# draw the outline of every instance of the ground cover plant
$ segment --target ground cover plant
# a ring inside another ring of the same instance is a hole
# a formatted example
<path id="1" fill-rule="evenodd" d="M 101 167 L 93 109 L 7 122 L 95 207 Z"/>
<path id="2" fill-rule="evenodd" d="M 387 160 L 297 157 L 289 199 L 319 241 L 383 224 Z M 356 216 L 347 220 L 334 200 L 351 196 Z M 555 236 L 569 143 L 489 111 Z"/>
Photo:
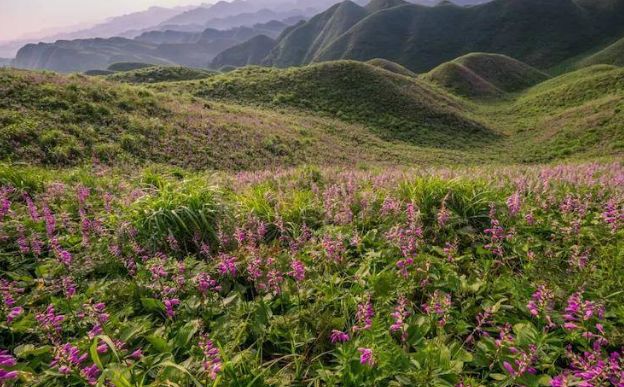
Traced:
<path id="1" fill-rule="evenodd" d="M 522 168 L 485 167 L 472 169 L 395 169 L 371 170 L 302 168 L 232 174 L 207 174 L 160 166 L 126 170 L 98 165 L 60 170 L 8 165 L 0 166 L 0 378 L 5 385 L 52 386 L 112 385 L 119 386 L 193 385 L 258 386 L 264 385 L 575 386 L 623 386 L 624 374 L 624 272 L 624 164 L 606 162 Z"/>

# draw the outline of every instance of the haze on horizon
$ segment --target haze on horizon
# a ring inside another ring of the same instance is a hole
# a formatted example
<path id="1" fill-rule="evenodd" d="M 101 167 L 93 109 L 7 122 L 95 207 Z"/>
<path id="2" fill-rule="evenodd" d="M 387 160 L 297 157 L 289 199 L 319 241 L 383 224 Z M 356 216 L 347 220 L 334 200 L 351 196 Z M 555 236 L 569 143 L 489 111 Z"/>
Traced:
<path id="1" fill-rule="evenodd" d="M 67 32 L 74 29 L 78 26 L 87 27 L 104 21 L 109 18 L 126 14 L 145 10 L 153 6 L 172 7 L 194 5 L 215 2 L 211 0 L 110 0 L 103 1 L 96 0 L 0 0 L 0 42 L 35 37 L 39 34 L 45 35 L 49 33 Z"/>

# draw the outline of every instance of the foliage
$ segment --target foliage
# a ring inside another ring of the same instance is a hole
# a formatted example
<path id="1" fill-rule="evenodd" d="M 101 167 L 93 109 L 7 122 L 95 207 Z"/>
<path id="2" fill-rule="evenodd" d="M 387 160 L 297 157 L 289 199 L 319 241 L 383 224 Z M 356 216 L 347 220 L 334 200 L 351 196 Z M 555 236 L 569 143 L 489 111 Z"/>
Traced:
<path id="1" fill-rule="evenodd" d="M 160 168 L 140 170 L 72 169 L 47 173 L 42 168 L 13 166 L 0 170 L 0 296 L 0 375 L 5 385 L 111 385 L 122 386 L 175 385 L 393 385 L 467 386 L 616 385 L 622 381 L 623 307 L 624 165 L 615 162 L 517 168 L 430 169 L 385 169 L 377 171 L 307 168 L 219 175 Z"/>

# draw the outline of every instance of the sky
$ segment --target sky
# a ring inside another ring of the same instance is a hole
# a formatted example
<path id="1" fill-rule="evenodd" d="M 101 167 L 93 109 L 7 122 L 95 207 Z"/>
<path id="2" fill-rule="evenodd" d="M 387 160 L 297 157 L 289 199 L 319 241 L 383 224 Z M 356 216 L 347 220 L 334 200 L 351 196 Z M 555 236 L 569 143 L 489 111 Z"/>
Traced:
<path id="1" fill-rule="evenodd" d="M 152 6 L 158 6 L 171 7 L 198 4 L 208 1 L 196 0 L 0 0 L 0 41 L 7 41 L 21 38 L 25 35 L 34 33 L 53 28 L 71 27 L 78 26 L 84 27 L 109 18 L 132 12 L 144 10 Z"/>

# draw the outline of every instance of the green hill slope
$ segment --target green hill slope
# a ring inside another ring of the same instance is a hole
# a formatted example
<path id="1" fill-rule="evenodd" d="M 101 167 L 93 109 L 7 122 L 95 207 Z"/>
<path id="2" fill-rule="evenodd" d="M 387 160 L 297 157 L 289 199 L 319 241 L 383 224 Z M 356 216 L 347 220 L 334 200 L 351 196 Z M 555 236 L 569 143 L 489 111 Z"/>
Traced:
<path id="1" fill-rule="evenodd" d="M 485 114 L 496 117 L 496 127 L 506 128 L 512 132 L 511 141 L 517 160 L 537 162 L 553 160 L 565 157 L 599 156 L 624 153 L 624 85 L 624 68 L 602 65 L 587 68 L 549 80 L 528 90 L 507 106 L 496 105 Z"/>
<path id="2" fill-rule="evenodd" d="M 429 149 L 384 141 L 361 125 L 348 124 L 339 120 L 315 117 L 297 112 L 279 112 L 274 109 L 253 108 L 236 105 L 202 101 L 192 97 L 151 90 L 144 87 L 109 82 L 102 79 L 78 75 L 67 76 L 27 71 L 0 69 L 0 160 L 62 166 L 90 163 L 94 160 L 112 164 L 155 162 L 200 169 L 251 170 L 308 163 L 319 164 L 391 163 L 398 164 L 483 161 L 483 155 L 446 150 Z M 156 84 L 152 88 L 175 89 L 180 82 Z"/>
<path id="3" fill-rule="evenodd" d="M 324 12 L 315 16 L 308 21 L 288 30 L 286 34 L 283 34 L 277 45 L 268 56 L 265 63 L 283 67 L 305 64 L 314 61 L 320 52 L 359 21 L 366 17 L 369 13 L 366 9 L 348 0 L 335 5 Z"/>
<path id="4" fill-rule="evenodd" d="M 211 64 L 212 68 L 218 69 L 224 66 L 229 66 L 242 67 L 248 65 L 260 65 L 264 59 L 276 45 L 276 41 L 264 35 L 259 35 L 241 44 L 228 49 L 222 52 L 214 58 Z"/>
<path id="5" fill-rule="evenodd" d="M 624 37 L 616 42 L 602 50 L 578 62 L 578 67 L 584 67 L 601 64 L 620 66 L 624 66 Z"/>
<path id="6" fill-rule="evenodd" d="M 127 71 L 119 72 L 108 76 L 109 80 L 132 83 L 147 83 L 170 82 L 203 79 L 215 74 L 213 72 L 201 69 L 176 66 L 150 66 L 150 67 Z"/>
<path id="7" fill-rule="evenodd" d="M 364 63 L 351 61 L 338 61 L 297 68 L 281 69 L 254 67 L 241 69 L 213 77 L 200 84 L 186 85 L 194 95 L 209 99 L 218 99 L 269 106 L 285 106 L 321 113 L 347 121 L 366 125 L 382 138 L 426 146 L 461 149 L 490 142 L 497 138 L 498 134 L 470 118 L 470 110 L 458 99 L 424 82 L 395 74 Z"/>
<path id="8" fill-rule="evenodd" d="M 473 53 L 461 57 L 437 67 L 422 78 L 432 81 L 457 94 L 468 97 L 495 97 L 525 89 L 548 79 L 548 75 L 526 64 L 504 55 L 480 53 Z"/>
<path id="9" fill-rule="evenodd" d="M 415 77 L 418 75 L 401 65 L 395 62 L 380 58 L 376 58 L 365 62 L 370 65 L 375 66 L 394 73 L 410 77 Z"/>

